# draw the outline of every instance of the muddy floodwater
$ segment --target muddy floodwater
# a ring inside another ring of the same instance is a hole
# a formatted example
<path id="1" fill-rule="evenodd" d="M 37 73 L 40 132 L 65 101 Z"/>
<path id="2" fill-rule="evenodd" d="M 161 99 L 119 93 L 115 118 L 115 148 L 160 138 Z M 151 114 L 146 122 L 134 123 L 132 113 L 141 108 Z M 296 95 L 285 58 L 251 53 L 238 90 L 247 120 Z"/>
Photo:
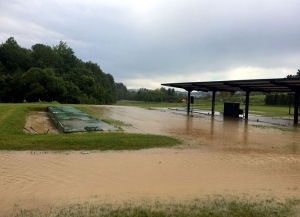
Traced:
<path id="1" fill-rule="evenodd" d="M 4 151 L 0 152 L 0 209 L 2 213 L 12 209 L 15 204 L 25 208 L 31 208 L 48 209 L 53 206 L 61 206 L 72 203 L 99 200 L 139 200 L 139 198 L 168 198 L 172 197 L 178 200 L 216 194 L 273 196 L 281 198 L 300 197 L 300 129 L 292 126 L 285 127 L 252 121 L 245 122 L 243 118 L 225 118 L 221 116 L 212 117 L 208 115 L 200 114 L 189 117 L 183 113 L 165 109 L 147 109 L 132 107 L 104 106 L 96 106 L 92 108 L 104 118 L 123 121 L 127 125 L 122 127 L 125 132 L 167 135 L 181 139 L 184 143 L 177 147 L 161 149 L 154 149 L 135 151 L 127 151 L 89 152 L 85 151 L 71 152 L 24 152 Z"/>

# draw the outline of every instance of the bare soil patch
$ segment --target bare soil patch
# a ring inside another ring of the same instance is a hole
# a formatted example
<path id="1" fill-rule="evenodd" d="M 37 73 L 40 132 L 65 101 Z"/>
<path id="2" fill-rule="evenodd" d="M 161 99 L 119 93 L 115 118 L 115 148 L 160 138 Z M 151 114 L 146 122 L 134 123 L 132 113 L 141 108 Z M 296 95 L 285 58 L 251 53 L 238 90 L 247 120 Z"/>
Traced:
<path id="1" fill-rule="evenodd" d="M 59 133 L 47 115 L 47 113 L 45 112 L 30 112 L 26 118 L 26 123 L 24 127 L 24 132 L 28 133 L 32 133 L 45 134 L 45 133 L 52 134 L 57 134 Z"/>

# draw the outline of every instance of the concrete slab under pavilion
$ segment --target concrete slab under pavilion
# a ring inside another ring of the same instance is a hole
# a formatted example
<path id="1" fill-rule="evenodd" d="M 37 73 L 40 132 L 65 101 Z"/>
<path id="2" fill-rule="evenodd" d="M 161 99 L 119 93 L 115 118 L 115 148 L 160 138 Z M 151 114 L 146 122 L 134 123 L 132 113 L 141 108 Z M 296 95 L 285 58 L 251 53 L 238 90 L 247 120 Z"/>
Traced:
<path id="1" fill-rule="evenodd" d="M 237 91 L 246 93 L 245 108 L 245 119 L 248 119 L 249 109 L 249 97 L 251 92 L 277 93 L 294 93 L 293 105 L 294 103 L 294 124 L 298 124 L 298 119 L 299 111 L 298 113 L 299 103 L 300 83 L 300 79 L 296 78 L 291 79 L 283 78 L 279 78 L 275 79 L 262 79 L 240 80 L 217 81 L 203 82 L 193 82 L 171 83 L 164 83 L 160 85 L 176 88 L 180 88 L 188 91 L 187 113 L 189 114 L 190 110 L 191 103 L 191 99 L 190 95 L 192 91 L 212 92 L 212 105 L 211 114 L 214 115 L 215 111 L 215 100 L 216 92 L 237 92 Z"/>

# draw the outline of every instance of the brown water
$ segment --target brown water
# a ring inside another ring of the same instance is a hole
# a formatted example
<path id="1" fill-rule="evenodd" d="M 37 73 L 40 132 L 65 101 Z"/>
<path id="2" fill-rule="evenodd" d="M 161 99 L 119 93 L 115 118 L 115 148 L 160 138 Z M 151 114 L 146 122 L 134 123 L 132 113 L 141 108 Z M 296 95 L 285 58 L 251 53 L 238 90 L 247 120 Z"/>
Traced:
<path id="1" fill-rule="evenodd" d="M 137 151 L 107 152 L 10 152 L 4 151 L 0 152 L 0 212 L 11 210 L 15 203 L 25 208 L 31 208 L 48 209 L 52 206 L 59 206 L 71 203 L 106 199 L 113 200 L 121 200 L 145 198 L 166 198 L 173 197 L 180 199 L 199 197 L 212 194 L 257 195 L 271 195 L 282 198 L 295 196 L 300 198 L 300 140 L 299 131 L 292 132 L 275 129 L 262 125 L 258 127 L 256 122 L 247 124 L 241 119 L 226 119 L 201 115 L 192 117 L 188 117 L 182 114 L 175 114 L 167 110 L 149 110 L 132 107 L 112 107 L 94 107 L 94 109 L 105 117 L 120 120 L 132 126 L 123 127 L 127 132 L 161 134 L 174 136 L 185 141 L 180 147 L 165 149 L 154 149 Z"/>

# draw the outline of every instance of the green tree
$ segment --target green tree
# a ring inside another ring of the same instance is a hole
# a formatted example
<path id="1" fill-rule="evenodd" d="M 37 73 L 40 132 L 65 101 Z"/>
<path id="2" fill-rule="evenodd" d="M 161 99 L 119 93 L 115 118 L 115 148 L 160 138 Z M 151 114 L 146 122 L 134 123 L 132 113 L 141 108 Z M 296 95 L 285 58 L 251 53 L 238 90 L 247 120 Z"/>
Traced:
<path id="1" fill-rule="evenodd" d="M 47 96 L 47 89 L 46 89 L 49 78 L 50 75 L 46 74 L 48 73 L 42 69 L 38 68 L 32 68 L 26 72 L 22 75 L 22 82 L 23 82 L 26 89 L 25 90 L 25 96 L 28 101 L 38 101 L 39 99 L 44 100 L 46 100 Z"/>
<path id="2" fill-rule="evenodd" d="M 5 102 L 19 103 L 23 101 L 24 97 L 25 89 L 24 85 L 21 80 L 21 76 L 20 73 L 17 73 L 13 75 L 8 75 L 6 76 L 4 81 L 5 81 L 3 93 L 2 101 Z"/>
<path id="3" fill-rule="evenodd" d="M 46 87 L 47 91 L 47 94 L 45 99 L 48 101 L 55 101 L 62 102 L 64 101 L 67 90 L 65 86 L 65 83 L 63 79 L 59 77 L 56 77 L 54 71 L 51 69 L 45 69 L 44 71 L 46 72 L 47 76 L 47 83 Z"/>
<path id="4" fill-rule="evenodd" d="M 40 44 L 36 44 L 34 45 L 33 45 L 31 49 L 32 49 L 31 59 L 32 59 L 31 67 L 36 67 L 44 69 L 45 68 L 56 68 L 58 67 L 57 63 L 58 61 L 58 57 L 57 55 L 51 47 L 46 45 Z"/>
<path id="5" fill-rule="evenodd" d="M 54 49 L 55 54 L 57 54 L 57 69 L 60 75 L 65 76 L 65 74 L 68 74 L 72 69 L 76 67 L 77 59 L 72 49 L 68 46 L 66 42 L 60 41 L 58 45 L 54 46 L 53 51 Z"/>
<path id="6" fill-rule="evenodd" d="M 117 95 L 117 100 L 127 99 L 127 97 L 128 91 L 126 86 L 122 83 L 116 83 Z"/>
<path id="7" fill-rule="evenodd" d="M 80 103 L 84 103 L 80 101 L 80 97 L 82 93 L 78 87 L 72 82 L 70 81 L 66 81 L 65 83 L 65 87 L 67 91 L 65 95 L 65 99 L 62 101 L 65 103 L 71 103 L 75 104 Z"/>
<path id="8" fill-rule="evenodd" d="M 60 78 L 55 76 L 54 70 L 50 69 L 49 69 L 32 68 L 22 75 L 22 81 L 24 84 L 26 88 L 26 92 L 25 96 L 28 101 L 37 101 L 39 100 L 50 101 L 54 100 L 63 101 L 65 97 L 66 92 L 67 92 L 64 81 Z"/>
<path id="9" fill-rule="evenodd" d="M 14 75 L 12 74 L 22 72 L 29 70 L 30 56 L 30 52 L 28 49 L 22 48 L 20 47 L 13 37 L 11 37 L 6 40 L 6 42 L 1 44 L 0 49 L 0 61 L 2 65 L 0 70 L 6 74 Z"/>
<path id="10" fill-rule="evenodd" d="M 299 68 L 296 74 L 297 75 L 288 75 L 287 78 L 300 78 L 300 71 Z"/>
<path id="11" fill-rule="evenodd" d="M 21 102 L 25 96 L 27 101 L 36 101 L 40 99 L 44 101 L 49 101 L 56 100 L 60 102 L 73 103 L 93 103 L 110 104 L 115 102 L 117 98 L 117 88 L 113 76 L 102 71 L 99 65 L 90 61 L 84 62 L 76 57 L 72 49 L 68 46 L 66 42 L 60 41 L 58 45 L 52 47 L 41 44 L 36 44 L 32 46 L 30 50 L 20 47 L 12 36 L 5 43 L 0 44 L 0 102 Z"/>

